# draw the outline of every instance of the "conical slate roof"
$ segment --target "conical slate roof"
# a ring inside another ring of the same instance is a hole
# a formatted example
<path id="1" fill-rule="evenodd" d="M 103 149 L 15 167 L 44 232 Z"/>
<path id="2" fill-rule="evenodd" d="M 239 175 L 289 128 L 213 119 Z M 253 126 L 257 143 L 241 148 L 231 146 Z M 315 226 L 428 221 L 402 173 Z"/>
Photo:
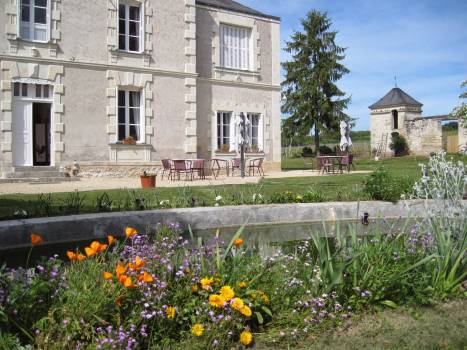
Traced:
<path id="1" fill-rule="evenodd" d="M 381 99 L 377 102 L 368 107 L 371 109 L 386 108 L 390 107 L 403 106 L 416 106 L 420 107 L 424 105 L 417 101 L 398 87 L 396 87 L 391 90 Z"/>
<path id="2" fill-rule="evenodd" d="M 235 1 L 231 0 L 196 0 L 196 4 L 201 5 L 237 12 L 247 14 L 268 18 L 276 20 L 280 20 L 280 18 L 275 16 L 268 15 L 241 4 Z"/>

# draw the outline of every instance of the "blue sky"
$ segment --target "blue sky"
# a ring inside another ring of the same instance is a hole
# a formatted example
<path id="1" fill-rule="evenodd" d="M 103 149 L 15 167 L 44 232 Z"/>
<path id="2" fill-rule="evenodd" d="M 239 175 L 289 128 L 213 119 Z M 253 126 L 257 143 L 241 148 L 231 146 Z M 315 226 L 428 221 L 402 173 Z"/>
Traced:
<path id="1" fill-rule="evenodd" d="M 369 130 L 369 113 L 368 106 L 384 96 L 394 85 L 394 76 L 397 76 L 398 86 L 423 104 L 423 116 L 446 114 L 459 102 L 460 82 L 467 79 L 467 0 L 385 0 L 237 0 L 246 5 L 269 14 L 280 16 L 282 20 L 281 31 L 283 48 L 285 42 L 295 30 L 301 30 L 300 20 L 311 9 L 327 12 L 333 23 L 333 29 L 338 31 L 337 44 L 348 48 L 344 64 L 352 71 L 338 83 L 342 90 L 352 97 L 352 102 L 347 111 L 352 117 L 358 118 L 356 130 Z M 289 57 L 282 51 L 282 61 Z"/>

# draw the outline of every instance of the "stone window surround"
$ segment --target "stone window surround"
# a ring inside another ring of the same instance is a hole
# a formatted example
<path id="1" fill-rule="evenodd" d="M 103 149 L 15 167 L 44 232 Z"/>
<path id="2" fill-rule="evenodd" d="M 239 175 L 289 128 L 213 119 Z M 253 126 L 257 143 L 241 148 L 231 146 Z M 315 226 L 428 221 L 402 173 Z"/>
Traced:
<path id="1" fill-rule="evenodd" d="M 184 149 L 189 158 L 197 153 L 197 116 L 196 112 L 197 108 L 197 82 L 196 78 L 185 78 L 185 103 L 186 107 L 185 114 L 185 140 Z M 185 73 L 196 74 L 196 7 L 195 0 L 185 0 L 185 15 L 184 13 L 185 29 L 184 35 L 185 43 Z"/>
<path id="2" fill-rule="evenodd" d="M 251 82 L 258 82 L 260 79 L 261 64 L 260 59 L 261 52 L 259 31 L 256 19 L 240 15 L 217 11 L 213 13 L 214 24 L 212 30 L 213 35 L 212 42 L 212 57 L 214 77 L 218 79 L 222 79 Z M 247 71 L 243 70 L 229 69 L 221 66 L 220 51 L 220 28 L 221 24 L 250 28 L 251 32 L 251 48 L 252 46 L 251 58 L 252 70 Z"/>
<path id="3" fill-rule="evenodd" d="M 58 43 L 61 37 L 60 26 L 61 16 L 61 12 L 60 8 L 62 0 L 48 0 L 48 16 L 49 20 L 48 27 L 48 42 L 42 42 L 24 39 L 20 38 L 19 33 L 20 22 L 19 18 L 20 10 L 20 0 L 6 0 L 5 11 L 7 18 L 7 22 L 5 30 L 9 44 L 9 52 L 13 54 L 18 54 L 24 56 L 29 56 L 36 57 L 40 55 L 42 57 L 56 57 Z M 25 48 L 20 48 L 18 44 L 19 40 L 24 44 Z M 48 53 L 44 52 L 48 49 Z"/>
<path id="4" fill-rule="evenodd" d="M 152 23 L 153 11 L 150 0 L 122 0 L 123 3 L 137 6 L 137 5 L 141 6 L 141 17 L 143 29 L 142 37 L 140 39 L 140 44 L 143 49 L 141 52 L 134 52 L 119 50 L 118 47 L 118 9 L 120 0 L 107 0 L 107 9 L 108 13 L 107 18 L 107 44 L 109 51 L 109 61 L 112 63 L 118 63 L 120 57 L 129 55 L 133 57 L 141 56 L 145 67 L 149 67 L 150 63 L 150 57 L 153 50 L 153 27 Z"/>
<path id="5" fill-rule="evenodd" d="M 127 71 L 120 71 L 108 70 L 106 75 L 108 82 L 106 94 L 107 100 L 107 108 L 106 112 L 108 120 L 107 129 L 108 141 L 110 148 L 110 161 L 118 161 L 119 158 L 118 151 L 126 151 L 129 147 L 138 150 L 144 150 L 144 155 L 142 160 L 146 161 L 150 161 L 150 154 L 144 146 L 151 145 L 151 139 L 154 133 L 153 124 L 154 113 L 152 108 L 153 98 L 153 93 L 152 89 L 153 81 L 153 74 L 138 73 Z M 117 141 L 118 109 L 117 93 L 119 89 L 141 90 L 142 94 L 142 109 L 140 115 L 142 127 L 141 139 L 137 145 L 124 145 L 127 147 L 120 147 L 121 144 Z"/>
<path id="6" fill-rule="evenodd" d="M 223 103 L 214 101 L 213 104 L 212 116 L 210 120 L 211 126 L 211 145 L 208 149 L 208 151 L 212 156 L 216 156 L 217 144 L 217 112 L 232 112 L 232 115 L 239 115 L 241 112 L 246 113 L 258 114 L 261 116 L 262 130 L 261 153 L 268 154 L 270 149 L 272 136 L 271 117 L 267 112 L 267 108 L 266 104 L 228 103 L 230 102 Z"/>
<path id="7" fill-rule="evenodd" d="M 62 135 L 65 131 L 63 118 L 64 112 L 64 95 L 65 91 L 62 79 L 64 72 L 63 66 L 16 62 L 10 61 L 2 61 L 0 67 L 2 71 L 3 80 L 1 81 L 2 99 L 0 102 L 0 108 L 3 117 L 0 124 L 2 136 L 1 151 L 3 154 L 4 163 L 3 168 L 12 167 L 13 156 L 12 155 L 12 124 L 13 82 L 20 81 L 36 80 L 53 86 L 53 99 L 51 121 L 51 131 L 52 135 L 51 146 L 51 165 L 59 165 L 65 148 Z"/>

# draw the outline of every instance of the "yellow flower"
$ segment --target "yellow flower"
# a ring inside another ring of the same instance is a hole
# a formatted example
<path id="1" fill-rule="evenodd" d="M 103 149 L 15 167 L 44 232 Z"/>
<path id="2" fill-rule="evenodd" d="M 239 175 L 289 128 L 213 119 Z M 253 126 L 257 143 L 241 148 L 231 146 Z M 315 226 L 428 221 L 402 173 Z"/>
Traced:
<path id="1" fill-rule="evenodd" d="M 230 303 L 231 308 L 232 308 L 238 311 L 242 310 L 244 307 L 245 306 L 243 300 L 239 298 L 233 298 L 231 304 Z"/>
<path id="2" fill-rule="evenodd" d="M 138 287 L 135 285 L 130 277 L 126 277 L 124 282 L 123 283 L 124 287 L 130 289 Z"/>
<path id="3" fill-rule="evenodd" d="M 239 238 L 234 241 L 234 245 L 238 248 L 239 248 L 243 245 L 244 241 L 243 239 Z"/>
<path id="4" fill-rule="evenodd" d="M 227 301 L 231 300 L 235 295 L 234 291 L 231 287 L 227 285 L 228 286 L 223 286 L 220 291 L 221 296 Z"/>
<path id="5" fill-rule="evenodd" d="M 262 294 L 261 297 L 262 301 L 266 304 L 269 304 L 270 303 L 270 299 L 269 298 L 266 294 Z"/>
<path id="6" fill-rule="evenodd" d="M 204 328 L 202 324 L 196 323 L 198 324 L 193 325 L 191 329 L 191 333 L 196 336 L 199 337 L 204 333 Z"/>
<path id="7" fill-rule="evenodd" d="M 88 257 L 90 257 L 96 254 L 97 254 L 97 250 L 96 250 L 91 247 L 85 247 L 85 252 Z"/>
<path id="8" fill-rule="evenodd" d="M 237 282 L 239 283 L 237 284 L 239 288 L 246 288 L 247 286 L 247 282 L 243 281 L 239 281 L 241 282 Z"/>
<path id="9" fill-rule="evenodd" d="M 214 279 L 212 278 L 206 277 L 202 279 L 201 279 L 200 283 L 201 283 L 202 288 L 206 290 L 210 290 L 211 285 L 214 283 Z"/>
<path id="10" fill-rule="evenodd" d="M 221 295 L 215 294 L 213 294 L 209 296 L 209 301 L 211 305 L 211 306 L 219 308 L 223 307 L 226 303 L 226 301 Z"/>
<path id="11" fill-rule="evenodd" d="M 110 235 L 107 236 L 108 242 L 109 246 L 110 245 L 114 243 L 115 241 L 115 240 L 114 236 Z"/>
<path id="12" fill-rule="evenodd" d="M 169 306 L 165 311 L 168 319 L 172 319 L 175 318 L 176 313 L 176 309 L 173 307 Z"/>
<path id="13" fill-rule="evenodd" d="M 135 236 L 138 232 L 135 228 L 129 227 L 128 226 L 125 230 L 125 234 L 127 238 L 129 238 Z"/>
<path id="14" fill-rule="evenodd" d="M 251 332 L 244 330 L 240 335 L 240 343 L 246 346 L 250 345 L 251 344 L 253 340 L 253 336 Z"/>
<path id="15" fill-rule="evenodd" d="M 198 285 L 192 285 L 191 288 L 192 293 L 197 293 L 198 291 Z"/>
<path id="16" fill-rule="evenodd" d="M 242 308 L 239 310 L 244 316 L 249 317 L 252 315 L 252 311 L 249 306 L 245 305 L 244 304 L 243 308 Z"/>

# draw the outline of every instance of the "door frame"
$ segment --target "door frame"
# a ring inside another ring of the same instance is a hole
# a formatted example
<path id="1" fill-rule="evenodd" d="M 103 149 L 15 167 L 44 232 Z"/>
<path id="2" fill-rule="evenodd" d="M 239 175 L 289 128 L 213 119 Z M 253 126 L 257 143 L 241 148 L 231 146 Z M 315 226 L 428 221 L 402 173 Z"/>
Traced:
<path id="1" fill-rule="evenodd" d="M 55 124 L 53 121 L 54 111 L 53 94 L 53 90 L 49 94 L 49 98 L 40 98 L 32 97 L 33 94 L 28 92 L 28 96 L 12 96 L 12 111 L 15 107 L 14 108 L 14 104 L 19 102 L 21 103 L 30 104 L 30 110 L 28 120 L 30 122 L 31 128 L 30 136 L 31 138 L 31 146 L 29 151 L 31 156 L 31 164 L 25 165 L 26 166 L 41 166 L 39 165 L 34 165 L 34 156 L 33 147 L 34 143 L 33 128 L 33 103 L 43 103 L 50 104 L 50 119 L 49 138 L 50 166 L 55 166 L 55 147 L 54 142 Z M 13 126 L 13 119 L 12 121 L 12 144 L 13 142 L 14 133 Z M 33 86 L 36 84 L 32 83 L 27 85 Z M 15 118 L 14 113 L 12 113 L 12 118 Z M 33 90 L 33 89 L 28 87 L 28 90 Z M 12 150 L 14 153 L 14 148 L 12 146 Z M 14 154 L 13 155 L 13 161 L 14 159 Z"/>

